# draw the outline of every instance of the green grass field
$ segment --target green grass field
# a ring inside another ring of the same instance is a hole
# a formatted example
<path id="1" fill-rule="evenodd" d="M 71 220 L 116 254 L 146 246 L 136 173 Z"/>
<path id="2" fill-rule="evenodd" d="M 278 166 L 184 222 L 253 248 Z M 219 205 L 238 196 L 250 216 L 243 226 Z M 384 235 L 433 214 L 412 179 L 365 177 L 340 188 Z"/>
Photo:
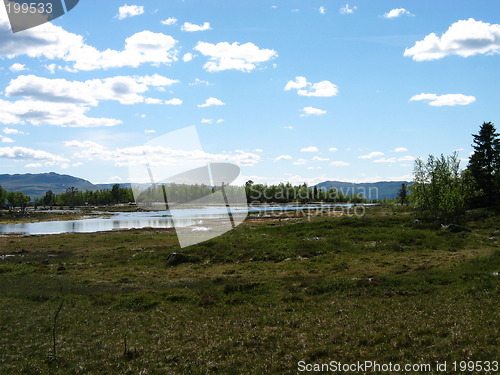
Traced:
<path id="1" fill-rule="evenodd" d="M 415 224 L 412 213 L 373 207 L 362 217 L 320 217 L 283 220 L 249 221 L 221 237 L 181 250 L 172 231 L 151 229 L 106 233 L 0 237 L 0 374 L 296 374 L 298 360 L 310 363 L 373 361 L 384 363 L 434 363 L 438 361 L 500 361 L 499 267 L 500 216 L 486 212 L 470 214 L 465 226 L 471 230 L 456 231 L 425 224 Z M 54 316 L 62 302 L 62 308 L 54 325 Z M 53 352 L 55 327 L 56 357 Z"/>

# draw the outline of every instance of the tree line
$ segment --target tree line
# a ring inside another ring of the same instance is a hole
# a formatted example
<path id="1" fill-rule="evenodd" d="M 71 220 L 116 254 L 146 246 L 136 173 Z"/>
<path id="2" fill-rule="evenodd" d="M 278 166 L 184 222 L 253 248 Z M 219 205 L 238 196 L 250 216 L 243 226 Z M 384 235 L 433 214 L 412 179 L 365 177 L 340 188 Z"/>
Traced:
<path id="1" fill-rule="evenodd" d="M 128 188 L 122 188 L 116 183 L 111 189 L 105 189 L 94 191 L 81 191 L 75 187 L 68 188 L 64 193 L 56 194 L 51 190 L 48 190 L 43 197 L 36 198 L 32 201 L 30 197 L 24 193 L 20 192 L 8 192 L 0 186 L 0 208 L 6 207 L 10 210 L 19 207 L 24 212 L 27 207 L 32 205 L 36 207 L 43 206 L 53 207 L 56 206 L 67 206 L 71 207 L 89 205 L 106 205 L 122 203 L 126 203 L 134 201 L 132 189 Z"/>
<path id="2" fill-rule="evenodd" d="M 484 121 L 480 128 L 478 134 L 472 134 L 473 142 L 472 146 L 474 150 L 469 159 L 466 169 L 460 171 L 460 161 L 457 151 L 450 156 L 441 155 L 437 157 L 430 154 L 426 162 L 420 159 L 415 160 L 413 184 L 409 187 L 403 186 L 398 195 L 401 203 L 410 203 L 423 215 L 435 220 L 447 223 L 462 218 L 467 209 L 480 208 L 489 208 L 500 209 L 500 139 L 493 123 Z M 406 191 L 409 190 L 409 197 Z"/>

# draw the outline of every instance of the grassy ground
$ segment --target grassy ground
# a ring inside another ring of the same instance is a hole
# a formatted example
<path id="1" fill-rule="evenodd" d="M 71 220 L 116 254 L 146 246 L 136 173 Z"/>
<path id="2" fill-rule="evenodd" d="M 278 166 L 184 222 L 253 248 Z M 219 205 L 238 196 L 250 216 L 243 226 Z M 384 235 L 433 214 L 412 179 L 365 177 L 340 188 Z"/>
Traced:
<path id="1" fill-rule="evenodd" d="M 148 229 L 106 233 L 0 237 L 0 374 L 296 374 L 299 360 L 309 363 L 344 362 L 374 360 L 380 363 L 429 363 L 466 360 L 491 361 L 500 359 L 499 320 L 498 302 L 500 291 L 499 216 L 477 211 L 465 224 L 470 231 L 459 228 L 444 229 L 428 224 L 415 224 L 412 214 L 372 207 L 363 218 L 333 217 L 299 218 L 288 220 L 250 221 L 221 237 L 180 251 L 173 231 Z M 62 302 L 62 307 L 54 325 L 54 316 Z M 55 328 L 56 358 L 53 340 Z"/>

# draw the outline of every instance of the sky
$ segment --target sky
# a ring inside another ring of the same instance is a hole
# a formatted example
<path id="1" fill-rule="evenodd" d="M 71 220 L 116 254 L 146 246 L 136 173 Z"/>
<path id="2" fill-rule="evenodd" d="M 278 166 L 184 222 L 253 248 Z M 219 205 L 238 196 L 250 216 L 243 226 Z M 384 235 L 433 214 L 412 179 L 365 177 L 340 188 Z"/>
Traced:
<path id="1" fill-rule="evenodd" d="M 458 152 L 466 167 L 473 136 L 484 121 L 499 124 L 500 49 L 500 1 L 483 1 L 301 0 L 225 0 L 113 1 L 82 0 L 73 10 L 55 20 L 21 32 L 12 33 L 4 6 L 0 9 L 0 174 L 56 172 L 84 178 L 94 183 L 129 182 L 129 166 L 138 163 L 143 145 L 169 133 L 195 125 L 204 154 L 183 153 L 182 142 L 155 149 L 159 162 L 190 165 L 191 159 L 236 163 L 242 169 L 236 184 L 251 180 L 257 183 L 305 182 L 311 185 L 327 180 L 359 182 L 411 180 L 415 158 Z"/>

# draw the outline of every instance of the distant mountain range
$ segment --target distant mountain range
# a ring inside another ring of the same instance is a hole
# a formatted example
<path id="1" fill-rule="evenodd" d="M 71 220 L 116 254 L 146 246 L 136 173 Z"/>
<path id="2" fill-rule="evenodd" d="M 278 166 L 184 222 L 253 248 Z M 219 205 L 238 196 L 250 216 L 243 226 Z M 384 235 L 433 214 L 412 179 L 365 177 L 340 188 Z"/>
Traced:
<path id="1" fill-rule="evenodd" d="M 348 195 L 357 194 L 361 193 L 367 200 L 386 199 L 395 199 L 403 183 L 410 184 L 410 182 L 402 181 L 384 181 L 372 183 L 357 183 L 334 181 L 326 181 L 315 185 L 318 189 L 322 188 L 328 190 L 332 187 L 334 187 L 341 192 Z"/>
<path id="2" fill-rule="evenodd" d="M 32 197 L 39 197 L 44 195 L 46 191 L 51 190 L 56 194 L 64 193 L 68 187 L 75 187 L 82 191 L 89 190 L 111 189 L 114 184 L 94 184 L 84 179 L 68 175 L 63 175 L 52 172 L 51 173 L 31 174 L 13 174 L 15 175 L 4 174 L 0 175 L 0 184 L 6 191 L 20 191 Z M 366 198 L 370 200 L 376 199 L 393 198 L 395 199 L 403 181 L 386 181 L 371 183 L 355 183 L 335 181 L 325 181 L 316 185 L 317 188 L 322 188 L 328 190 L 332 187 L 334 187 L 343 193 L 348 195 L 361 193 Z M 121 187 L 130 187 L 130 183 L 120 184 Z"/>
<path id="3" fill-rule="evenodd" d="M 15 175 L 4 174 L 0 175 L 0 184 L 6 191 L 20 191 L 32 197 L 39 197 L 45 195 L 46 191 L 51 190 L 56 194 L 59 194 L 65 192 L 67 188 L 75 187 L 82 191 L 91 190 L 110 189 L 114 184 L 94 184 L 84 179 L 68 175 L 63 175 L 52 172 L 51 173 L 31 174 L 13 174 Z M 120 184 L 121 187 L 130 187 L 130 184 Z"/>

